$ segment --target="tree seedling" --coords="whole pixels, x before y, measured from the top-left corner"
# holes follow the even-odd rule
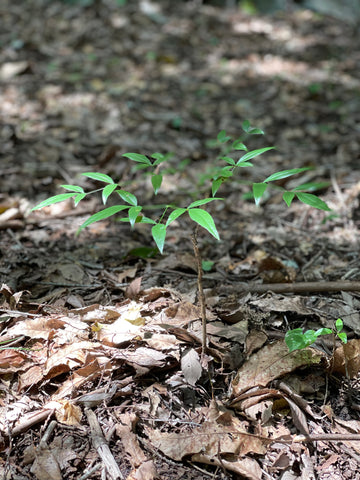
[[[101,188],[87,192],[79,185],[61,185],[68,192],[51,197],[37,205],[31,210],[36,210],[73,198],[75,206],[88,195],[98,192],[102,192],[102,201],[105,206],[111,195],[116,195],[121,204],[108,207],[89,217],[79,228],[77,233],[95,222],[120,214],[120,221],[128,222],[132,228],[138,223],[145,223],[151,225],[151,235],[160,253],[163,253],[168,228],[175,220],[180,221],[186,214],[196,226],[191,237],[197,264],[199,297],[202,315],[202,351],[205,352],[207,343],[205,307],[205,299],[202,289],[202,277],[203,265],[197,242],[198,226],[202,227],[216,239],[220,239],[213,217],[204,207],[214,201],[225,201],[216,195],[222,184],[230,180],[243,167],[255,167],[251,161],[257,157],[273,149],[275,147],[266,147],[249,151],[241,138],[233,139],[223,129],[212,142],[211,146],[221,147],[221,155],[216,160],[209,182],[209,194],[203,198],[197,198],[186,206],[168,204],[162,209],[162,213],[155,218],[150,218],[143,213],[147,205],[140,205],[138,199],[133,192],[124,189],[108,175],[101,173],[91,172],[81,174],[104,184]],[[309,183],[287,190],[275,184],[275,182],[310,169],[312,167],[304,167],[280,171],[268,176],[262,183],[252,183],[252,194],[256,205],[259,205],[262,198],[270,186],[282,191],[282,197],[286,205],[290,206],[295,197],[304,204],[326,211],[330,210],[326,203],[312,193],[307,193],[316,189],[317,184]],[[170,154],[153,153],[150,157],[137,153],[126,153],[122,155],[135,163],[138,170],[144,170],[150,173],[153,192],[156,197],[160,189],[163,181],[164,164],[169,161]],[[262,130],[251,126],[247,120],[242,123],[242,128],[247,136],[265,134]],[[202,193],[196,192],[195,196],[201,197]],[[239,158],[238,152],[242,152]]]
[[[285,337],[285,341],[287,345],[290,353],[295,350],[300,350],[304,349],[313,344],[317,341],[320,336],[332,334],[340,339],[343,344],[347,344],[347,336],[346,332],[343,332],[343,323],[342,319],[338,318],[335,323],[335,328],[332,329],[328,328],[321,328],[315,331],[313,330],[308,330],[304,332],[301,328],[297,328],[286,332]]]

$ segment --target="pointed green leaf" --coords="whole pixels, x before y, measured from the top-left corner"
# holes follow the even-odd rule
[[[224,131],[223,129],[222,132],[221,130],[217,136],[217,140],[221,143],[225,143],[232,138],[228,136],[227,137],[225,129]]]
[[[108,198],[118,186],[117,184],[110,184],[106,186],[105,186],[102,192],[102,198],[103,204],[106,204]]]
[[[347,344],[347,334],[344,332],[340,332],[338,333],[337,334],[337,335],[343,344]]]
[[[319,190],[325,188],[327,188],[330,184],[330,182],[323,181],[325,182],[309,182],[298,186],[293,189],[293,191],[310,191],[310,192]]]
[[[118,193],[121,198],[127,203],[128,203],[133,206],[137,206],[137,200],[136,196],[131,193],[124,190],[117,190],[116,193]]]
[[[162,224],[157,224],[152,227],[152,235],[155,242],[161,254],[163,253],[164,243],[165,245],[166,229],[166,225]]]
[[[254,197],[255,203],[258,207],[259,203],[260,205],[260,201],[268,185],[265,183],[253,183],[253,184],[252,188]]]
[[[77,234],[83,229],[91,224],[96,222],[107,218],[121,211],[129,208],[128,206],[120,205],[114,205],[116,206],[109,207],[96,213],[87,219],[79,228],[77,232]]]
[[[167,227],[180,216],[187,211],[186,210],[185,208],[177,208],[171,212],[168,218],[166,223],[166,227]]]
[[[241,163],[236,166],[238,167],[253,167],[254,165],[250,162],[241,162]]]
[[[297,328],[286,332],[285,337],[285,342],[289,350],[289,352],[296,350],[305,348],[307,345],[307,343],[305,339],[301,328]]]
[[[317,337],[321,335],[326,335],[331,334],[334,332],[331,329],[327,328],[322,328],[318,329],[315,333],[316,338]]]
[[[210,197],[212,198],[207,198],[200,200],[195,201],[191,203],[188,207],[188,209],[196,207],[203,205],[204,205],[215,200],[223,200],[223,198],[217,197]]]
[[[212,185],[212,193],[213,197],[215,195],[222,184],[224,180],[222,179],[224,178],[220,178],[213,180]]]
[[[61,185],[61,187],[69,191],[81,193],[84,193],[84,191],[82,187],[75,185]]]
[[[267,147],[259,149],[258,149],[251,151],[247,153],[239,159],[236,165],[238,165],[241,163],[256,157],[267,151],[274,149],[276,147]]]
[[[188,210],[189,215],[192,220],[197,223],[204,228],[212,235],[218,240],[220,240],[220,238],[213,219],[211,215],[206,211],[202,209],[198,208],[193,208]]]
[[[289,208],[295,195],[293,192],[284,192],[283,197],[283,199]]]
[[[245,120],[242,124],[242,129],[247,133],[250,128],[250,122],[247,120]]]
[[[162,183],[163,177],[161,174],[156,174],[151,176],[151,180],[155,195],[157,194],[160,188]]]
[[[31,209],[31,211],[37,210],[53,204],[61,202],[73,197],[77,194],[75,193],[63,193],[65,194],[61,194],[54,196],[50,197]]]
[[[109,176],[105,174],[94,172],[90,172],[86,173],[82,173],[82,175],[92,179],[95,180],[111,184],[113,184],[115,183],[113,179]]]
[[[305,167],[301,168],[293,169],[277,172],[271,175],[264,180],[266,182],[274,181],[283,179],[296,174],[312,169],[312,167]]]
[[[337,333],[338,332],[340,332],[343,328],[343,322],[341,318],[338,318],[336,321],[335,325]]]
[[[223,160],[229,164],[234,166],[235,164],[235,160],[230,157],[226,156],[219,157],[221,158],[219,159]]]
[[[326,203],[315,195],[307,193],[296,193],[297,198],[303,203],[311,206],[318,209],[326,211],[331,211],[331,210]]]
[[[251,128],[246,132],[249,134],[253,135],[255,134],[260,135],[264,135],[264,131],[258,128]]]
[[[85,199],[86,194],[87,193],[81,193],[77,194],[74,198],[74,202],[75,208],[84,197]]]
[[[238,139],[233,142],[232,147],[233,150],[242,150],[246,151],[248,150],[246,146]]]
[[[132,206],[134,207],[130,207],[128,213],[129,222],[132,228],[134,226],[135,222],[136,222],[140,212],[142,209],[142,207],[140,206]],[[140,223],[142,222],[137,222]]]
[[[141,163],[145,165],[150,166],[152,165],[152,162],[144,155],[136,153],[126,153],[121,156],[123,156],[130,159],[131,160],[136,162]]]

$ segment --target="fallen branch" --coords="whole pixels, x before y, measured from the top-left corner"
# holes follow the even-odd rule
[[[94,448],[97,450],[99,456],[104,464],[107,471],[109,475],[112,480],[121,479],[123,480],[123,477],[118,465],[115,460],[112,454],[104,436],[101,429],[100,425],[94,412],[87,408],[85,410],[91,431],[91,437]]]

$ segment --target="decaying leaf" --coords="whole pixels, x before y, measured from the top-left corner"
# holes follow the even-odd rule
[[[185,378],[189,384],[194,386],[201,376],[202,370],[201,364],[200,362],[200,358],[196,350],[192,349],[188,349],[183,355],[181,359],[181,368]]]
[[[267,345],[249,358],[238,371],[232,383],[232,397],[236,397],[246,390],[256,386],[265,386],[271,381],[297,369],[302,366],[309,366],[315,364],[319,364],[324,355],[320,351],[310,348],[302,350],[297,350],[289,353],[287,345],[281,340]]]

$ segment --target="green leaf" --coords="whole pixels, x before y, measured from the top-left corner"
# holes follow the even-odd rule
[[[155,153],[151,155],[151,158],[155,159],[154,163],[153,161],[153,166],[156,166],[170,159],[173,155],[174,154],[170,152],[166,154],[165,155],[160,153]]]
[[[289,208],[295,195],[293,192],[284,192],[283,197],[283,199]]]
[[[166,223],[166,227],[167,227],[174,221],[184,213],[186,212],[186,209],[184,208],[177,208],[171,212],[168,218]]]
[[[229,164],[235,166],[235,160],[230,157],[226,156],[219,157],[221,158],[219,159],[223,160]]]
[[[285,337],[285,342],[290,352],[297,350],[300,350],[307,347],[308,345],[304,336],[301,328],[297,328],[286,332]]]
[[[286,178],[288,177],[311,169],[313,167],[305,167],[301,168],[293,169],[277,172],[271,175],[264,180],[266,182],[274,181]]]
[[[250,128],[250,122],[247,120],[245,120],[242,124],[242,129],[247,133]]]
[[[31,211],[37,210],[54,204],[57,203],[64,201],[75,196],[77,194],[75,193],[63,193],[65,194],[61,194],[54,196],[50,197],[31,209]]]
[[[212,269],[215,262],[210,260],[203,260],[201,264],[202,266],[203,271],[208,272]]]
[[[230,141],[231,137],[226,135],[226,131],[224,130],[221,130],[217,136],[217,140],[221,143],[226,143],[229,139]]]
[[[96,213],[87,219],[79,228],[77,232],[77,235],[83,229],[91,224],[96,222],[107,218],[121,211],[129,208],[128,206],[120,205],[114,205],[116,206],[109,207]]]
[[[340,332],[343,328],[343,322],[341,318],[338,318],[336,321],[335,325],[337,333],[338,332]]]
[[[152,227],[152,235],[155,242],[161,254],[163,253],[164,243],[165,245],[166,229],[166,225],[158,223]]]
[[[82,187],[74,185],[61,185],[61,187],[65,189],[73,192],[84,193],[84,191]]]
[[[337,335],[343,344],[347,344],[347,334],[345,332],[341,332],[340,334],[340,331]]]
[[[253,167],[254,165],[250,162],[242,162],[238,165],[236,166],[238,167]]]
[[[255,203],[258,206],[260,203],[260,201],[268,185],[265,183],[253,183],[252,187]]]
[[[233,142],[232,147],[233,150],[242,150],[246,151],[248,150],[246,146],[238,139]]]
[[[258,128],[251,128],[246,132],[249,134],[253,135],[255,134],[259,134],[264,135],[264,131]]]
[[[136,222],[140,212],[142,209],[142,207],[140,206],[132,206],[134,207],[130,207],[128,213],[129,222],[131,226],[132,228]],[[140,222],[139,222],[137,223],[142,223]]]
[[[211,198],[207,198],[200,200],[195,201],[191,203],[188,207],[188,209],[196,207],[203,205],[204,205],[215,200],[223,200],[223,198],[217,197],[213,197]]]
[[[144,155],[136,153],[126,153],[121,156],[123,156],[130,159],[131,160],[136,162],[141,163],[145,165],[150,166],[152,165],[152,162]]]
[[[309,182],[298,186],[293,189],[294,193],[296,191],[304,191],[302,190],[309,191],[315,191],[328,187],[330,184],[330,182]]]
[[[224,181],[224,179],[222,178],[218,178],[214,180],[213,179],[212,186],[212,195],[214,196],[217,192],[220,187]]]
[[[220,238],[213,219],[211,215],[206,211],[202,209],[198,208],[192,208],[188,210],[188,211],[190,218],[204,228],[212,235],[218,240],[220,240]]]
[[[87,193],[81,193],[77,194],[74,198],[74,202],[75,208],[84,197],[85,199],[86,194]]]
[[[258,149],[251,151],[247,153],[239,159],[236,165],[238,165],[241,163],[256,157],[267,151],[274,149],[276,147],[267,147],[259,149]]]
[[[123,200],[133,206],[137,206],[137,200],[136,196],[131,193],[124,190],[118,190],[116,191]]]
[[[106,186],[105,186],[102,193],[102,198],[103,204],[106,204],[108,198],[118,186],[117,184],[110,184]]]
[[[115,183],[113,179],[109,176],[105,174],[94,172],[89,172],[87,173],[82,173],[82,175],[95,180],[111,184],[113,184]]]
[[[331,211],[331,210],[326,203],[315,195],[307,193],[296,193],[297,198],[303,203],[311,206],[318,209],[326,211]]]
[[[156,174],[151,176],[151,180],[155,195],[157,194],[160,188],[162,183],[163,177],[161,174]]]
[[[328,328],[322,328],[318,329],[315,333],[316,338],[317,337],[321,335],[328,335],[333,333],[333,330]]]

